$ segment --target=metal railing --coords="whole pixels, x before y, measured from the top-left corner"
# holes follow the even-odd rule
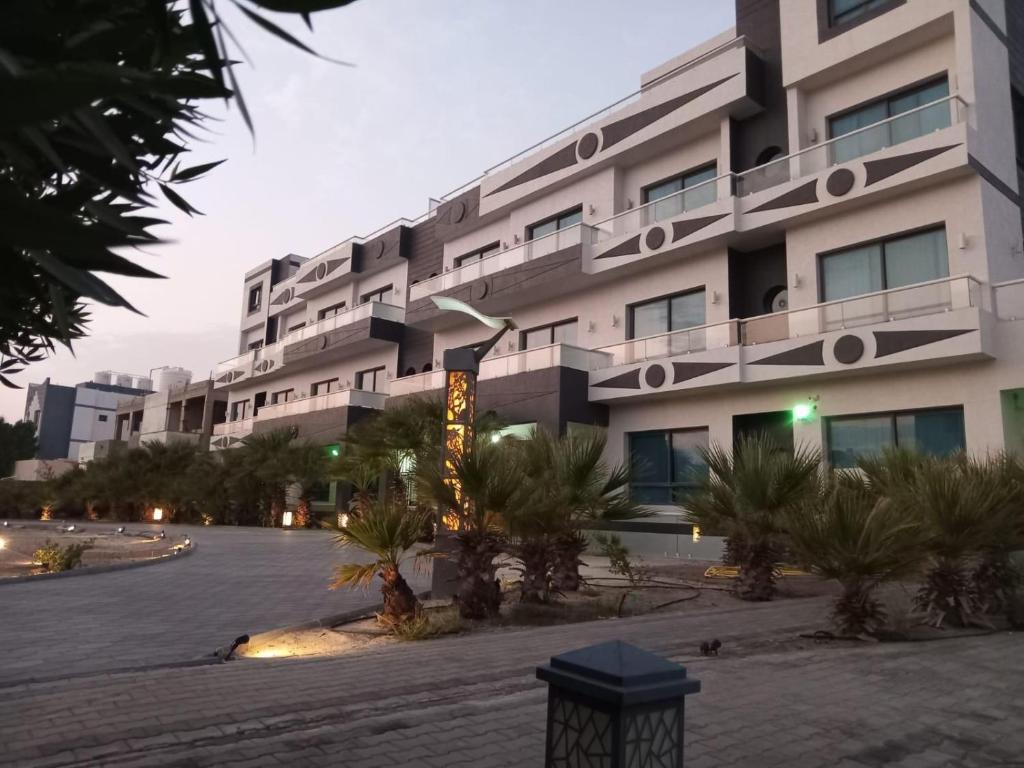
[[[557,343],[486,358],[480,362],[479,380],[484,380],[497,378],[560,366],[583,371],[591,370],[591,358],[599,353],[573,345]]]
[[[743,320],[741,326],[741,344],[751,345],[863,326],[884,323],[982,305],[981,283],[971,276],[954,276],[867,294]]]
[[[387,397],[385,393],[369,391],[352,388],[290,400],[286,402],[262,406],[255,418],[260,421],[301,414],[316,412],[334,408],[354,406],[379,410],[383,409]]]
[[[999,320],[1013,321],[1024,320],[1024,278],[1020,278],[992,285],[992,294],[994,313]]]
[[[967,103],[956,93],[884,120],[812,146],[736,175],[735,182],[735,195],[741,197],[802,177],[820,172],[828,168],[925,135],[964,121],[966,117]]]
[[[645,337],[599,348],[594,351],[605,354],[604,359],[594,358],[591,363],[599,363],[594,370],[684,354],[741,345],[748,346],[825,333],[855,327],[885,323],[972,307],[984,307],[984,298],[981,283],[972,276],[963,275],[938,279],[912,285],[740,320],[732,320]],[[1019,307],[1024,311],[1024,280],[1022,280]]]
[[[444,370],[433,370],[397,378],[389,382],[389,393],[391,397],[413,394],[420,394],[443,389],[445,385]]]
[[[688,211],[714,203],[719,199],[718,188],[720,181],[732,179],[733,174],[727,173],[692,186],[632,209],[627,210],[590,225],[593,231],[592,242],[599,243],[629,233],[637,231],[657,222],[672,218]]]
[[[411,286],[409,292],[410,301],[414,301],[458,286],[550,254],[585,241],[590,242],[589,236],[590,226],[583,224],[577,224],[542,237],[519,244],[482,259],[477,260]],[[584,229],[588,239],[584,240]]]
[[[215,379],[222,374],[226,373],[239,367],[250,367],[255,357],[256,350],[250,350],[246,352],[229,359],[221,362],[214,366],[211,377]]]
[[[250,433],[253,428],[254,418],[250,416],[243,419],[225,422],[213,425],[212,434],[216,436],[231,435],[235,435],[241,433]]]

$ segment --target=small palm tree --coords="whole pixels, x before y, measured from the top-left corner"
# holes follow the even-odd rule
[[[480,442],[475,449],[454,464],[454,475],[459,490],[442,476],[438,462],[418,467],[419,491],[443,510],[459,510],[459,492],[462,498],[462,514],[457,514],[458,528],[454,532],[457,586],[455,600],[461,616],[468,619],[483,619],[498,615],[502,598],[500,586],[496,578],[495,558],[504,551],[507,539],[507,519],[516,495],[523,483],[520,467],[508,445]]]
[[[899,513],[887,498],[877,496],[862,481],[859,486],[851,477],[823,485],[820,492],[786,514],[786,522],[792,547],[800,562],[824,578],[838,580],[843,590],[834,603],[833,620],[841,632],[847,635],[872,634],[886,618],[881,602],[874,595],[881,584],[909,575],[920,565],[926,553],[924,536],[916,522]]]
[[[347,587],[368,588],[376,575],[382,579],[381,591],[383,599],[382,621],[389,626],[395,626],[416,616],[420,609],[420,603],[400,571],[400,567],[416,544],[424,523],[422,513],[410,511],[392,499],[381,499],[366,507],[359,516],[350,518],[345,526],[332,526],[336,531],[335,541],[341,548],[362,550],[374,559],[366,564],[348,563],[337,567],[332,588]]]
[[[739,570],[735,585],[736,594],[744,600],[765,601],[775,596],[775,571],[785,555],[785,514],[807,500],[816,491],[820,460],[819,453],[802,447],[791,453],[780,447],[765,434],[741,437],[731,455],[718,445],[700,451],[710,471],[697,490],[682,506],[690,520],[709,533],[723,535]]]
[[[892,498],[894,503],[923,527],[928,539],[929,564],[925,583],[918,594],[918,604],[927,613],[930,623],[937,627],[949,620],[962,626],[985,623],[979,616],[982,606],[971,588],[969,572],[978,555],[994,545],[1007,529],[1006,517],[1010,512],[1014,490],[998,472],[980,471],[967,460],[923,459],[910,481],[904,488],[894,490]]]

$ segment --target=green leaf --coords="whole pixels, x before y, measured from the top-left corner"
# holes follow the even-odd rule
[[[226,161],[220,160],[191,167],[180,171],[176,170],[172,175],[171,180],[174,182],[185,182],[196,178],[204,174]]]
[[[206,67],[211,73],[217,83],[221,88],[225,87],[223,72],[224,65],[212,32],[212,26],[208,17],[202,0],[189,0],[189,6],[193,22],[192,26],[202,50]]]
[[[235,0],[235,5],[247,16],[253,21],[267,31],[284,41],[310,54],[322,59],[346,66],[355,66],[348,62],[338,61],[322,55],[317,52],[276,24],[254,12]]]
[[[167,185],[160,183],[159,187],[167,199],[178,208],[190,216],[194,213],[202,215],[202,213],[189,204],[185,199]]]

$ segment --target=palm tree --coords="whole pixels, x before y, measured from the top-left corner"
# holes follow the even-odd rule
[[[834,602],[833,621],[842,633],[848,635],[871,634],[885,620],[885,611],[874,593],[881,584],[908,575],[919,566],[925,555],[925,539],[918,524],[895,509],[889,499],[877,496],[862,480],[859,486],[851,477],[825,483],[819,492],[785,514],[791,543],[799,561],[824,578],[838,580],[843,592]]]
[[[998,544],[999,538],[1007,529],[1006,516],[1010,514],[1015,490],[998,472],[978,471],[976,466],[965,460],[952,461],[938,458],[927,458],[922,460],[913,477],[906,486],[893,492],[893,502],[908,516],[916,520],[923,528],[928,538],[929,565],[924,585],[918,593],[918,605],[927,612],[930,623],[937,627],[949,620],[964,626],[984,623],[978,616],[982,606],[971,588],[969,571],[979,554]]]
[[[779,446],[765,434],[740,437],[731,455],[717,444],[700,452],[710,471],[708,477],[701,482],[697,492],[684,503],[683,508],[689,519],[707,532],[726,536],[726,545],[735,559],[739,572],[735,585],[736,594],[744,600],[768,601],[775,595],[775,572],[785,553],[785,514],[802,503],[815,492],[820,462],[819,452],[802,447],[791,453]]]
[[[423,526],[423,513],[410,511],[391,497],[374,501],[357,517],[350,518],[345,526],[333,526],[337,532],[335,539],[339,547],[359,549],[371,555],[374,560],[364,564],[348,563],[337,567],[332,588],[347,587],[368,588],[376,575],[382,579],[383,610],[381,616],[384,623],[393,627],[416,616],[420,610],[420,603],[400,571],[400,567],[416,544]]]
[[[468,619],[481,619],[498,616],[502,595],[496,576],[495,558],[503,552],[506,544],[507,518],[516,496],[524,482],[517,462],[508,444],[480,441],[476,448],[454,464],[454,475],[459,491],[443,478],[438,461],[418,467],[419,491],[442,509],[460,510],[460,492],[462,513],[458,515],[458,527],[454,532],[457,586],[455,600],[461,616]]]
[[[524,600],[547,602],[550,586],[562,591],[576,591],[580,583],[580,557],[589,543],[582,529],[586,524],[602,520],[625,520],[650,514],[630,499],[625,492],[629,482],[629,470],[623,465],[609,466],[603,458],[607,443],[606,432],[598,430],[556,438],[543,429],[537,429],[530,438],[517,444],[523,475],[530,480],[521,486],[510,523],[517,536],[517,550],[523,564]]]

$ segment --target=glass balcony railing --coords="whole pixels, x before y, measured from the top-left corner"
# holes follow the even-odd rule
[[[243,436],[252,433],[254,417],[245,418],[213,425],[212,432],[213,436],[222,436],[226,435],[237,436]]]
[[[917,138],[962,122],[966,119],[967,103],[954,94],[794,153],[736,175],[735,180],[735,194],[740,198],[798,178],[815,174],[828,168]]]
[[[555,343],[551,345],[485,358],[480,365],[479,380],[501,378],[507,376],[561,366],[583,371],[592,369],[591,358],[596,354],[601,355],[591,350],[571,345]]]
[[[593,350],[604,357],[591,357],[591,370],[595,370],[679,355],[741,345],[748,346],[814,335],[855,327],[885,323],[972,307],[985,307],[985,295],[978,280],[970,276],[957,276],[756,317],[696,327],[623,342]],[[1024,281],[1020,281],[1021,291],[1016,305],[1024,315]]]
[[[389,384],[389,393],[391,397],[413,394],[420,394],[439,390],[444,388],[445,384],[444,370],[433,370],[394,379]]]
[[[741,324],[741,343],[748,345],[821,334],[826,332],[897,321],[909,318],[937,314],[962,308],[982,306],[981,283],[971,276],[956,276],[912,285],[757,317],[743,320]]]
[[[550,254],[571,246],[590,241],[590,226],[581,224],[577,224],[544,236],[526,242],[428,279],[411,286],[409,293],[410,301],[414,301],[464,284]]]
[[[333,392],[296,399],[261,407],[255,418],[259,421],[263,421],[288,416],[317,412],[334,408],[355,406],[379,410],[383,409],[387,397],[385,393],[350,388]]]
[[[629,233],[638,231],[659,221],[667,220],[687,212],[716,202],[719,198],[718,189],[723,179],[729,179],[732,174],[726,174],[689,187],[636,208],[628,210],[591,225],[593,232],[592,242],[599,243]]]
[[[993,292],[994,312],[999,320],[1013,321],[1024,320],[1024,279],[1018,279],[997,284],[993,286]]]

